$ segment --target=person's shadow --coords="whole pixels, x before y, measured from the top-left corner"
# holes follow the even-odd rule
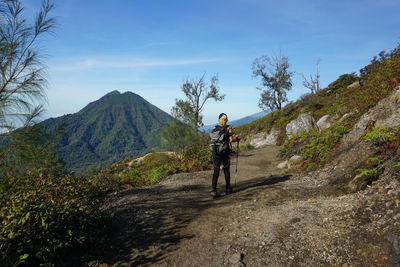
[[[265,186],[272,185],[283,182],[289,180],[292,175],[288,174],[286,175],[271,175],[268,177],[264,176],[255,178],[244,182],[240,182],[234,189],[232,193],[232,194],[250,189],[251,188]]]

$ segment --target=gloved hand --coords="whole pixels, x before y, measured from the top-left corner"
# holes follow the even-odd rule
[[[236,140],[240,141],[239,140],[241,139],[241,136],[240,135],[236,135]]]

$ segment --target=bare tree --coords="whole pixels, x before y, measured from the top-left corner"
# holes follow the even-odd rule
[[[314,75],[310,74],[310,79],[308,80],[303,73],[303,76],[302,74],[303,80],[303,86],[307,88],[311,91],[312,94],[315,94],[319,92],[320,90],[320,85],[319,80],[320,78],[318,66],[320,62],[320,59],[318,59],[316,65],[316,74]]]
[[[173,107],[172,112],[174,116],[184,122],[188,123],[192,125],[196,128],[203,125],[202,120],[202,115],[201,113],[207,100],[212,99],[216,101],[221,101],[224,99],[225,95],[220,94],[218,84],[218,75],[212,76],[210,81],[208,84],[205,80],[205,73],[198,79],[192,79],[188,77],[183,82],[181,88],[185,95],[187,100],[176,100],[176,105]]]
[[[268,109],[273,110],[282,108],[282,104],[287,101],[287,92],[292,88],[292,83],[291,79],[294,73],[294,72],[289,71],[289,64],[288,57],[284,56],[280,53],[279,56],[262,56],[254,60],[252,67],[253,77],[261,77],[263,87],[258,87],[256,88],[262,91],[261,96],[259,103],[259,107],[264,110]]]
[[[44,89],[46,85],[46,79],[44,78],[45,66],[43,65],[37,45],[39,37],[46,32],[51,32],[55,25],[54,18],[49,18],[48,16],[54,5],[52,1],[48,0],[44,0],[40,10],[36,15],[34,23],[31,26],[23,16],[23,8],[21,0],[1,0],[0,3],[0,103],[0,128],[4,130],[19,121],[28,122],[41,113],[42,109],[42,104],[45,99]]]

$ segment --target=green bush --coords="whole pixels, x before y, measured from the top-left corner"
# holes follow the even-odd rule
[[[188,172],[202,170],[209,168],[210,164],[211,153],[208,148],[208,139],[203,139],[197,143],[200,147],[190,150],[188,148],[187,152],[194,153],[189,156],[192,158],[186,158],[169,153],[163,153],[161,152],[148,154],[141,160],[128,159],[114,164],[102,171],[97,175],[93,179],[95,185],[102,191],[119,190],[117,189],[142,186],[147,185],[157,184],[166,176],[180,172]]]
[[[252,144],[248,143],[244,145],[242,145],[240,146],[240,150],[242,151],[246,151],[253,150],[255,148]]]
[[[361,176],[373,176],[377,175],[378,171],[377,169],[357,169],[357,171],[359,171]]]
[[[369,158],[368,161],[370,163],[375,164],[376,167],[369,169],[357,169],[357,171],[359,171],[361,176],[376,176],[384,167],[383,160],[381,160],[378,158]]]
[[[343,105],[344,107],[345,102],[343,98],[341,98],[337,100],[329,107],[328,112],[328,114],[333,115],[331,114],[336,114],[343,110]]]
[[[347,128],[336,122],[333,126],[324,132],[319,132],[319,130],[314,128],[310,130],[293,136],[284,143],[283,147],[280,151],[281,157],[288,158],[296,154],[300,154],[304,159],[310,162],[320,163],[324,163],[333,147],[337,144],[342,140],[344,134],[348,132]],[[311,168],[315,167],[313,164]]]
[[[84,251],[99,244],[99,239],[105,231],[104,217],[99,208],[101,203],[98,197],[100,193],[97,188],[93,186],[90,180],[76,179],[66,176],[54,176],[45,171],[38,175],[28,174],[22,178],[11,177],[6,180],[2,180],[2,186],[0,190],[0,265],[18,265],[23,263],[30,266],[42,264],[53,265],[60,265],[59,260],[69,251],[74,250],[75,252]]]
[[[377,144],[380,144],[394,141],[397,137],[399,133],[399,130],[385,127],[373,127],[363,138],[363,139]]]
[[[184,154],[182,158],[180,158],[181,164],[181,168],[186,168],[190,171],[198,171],[208,169],[210,165],[211,153],[209,146],[209,136],[199,133],[195,138],[191,140],[187,150]]]
[[[359,79],[359,77],[354,73],[350,73],[352,74],[344,74],[342,75],[336,80],[332,83],[328,85],[328,88],[334,90],[341,89],[339,88],[344,88],[350,85]]]
[[[392,93],[394,88],[400,84],[400,51],[398,48],[387,54],[381,53],[379,60],[374,59],[371,68],[367,69],[362,77],[363,84],[362,86],[362,90],[354,90],[352,96],[351,103],[362,113],[363,113],[375,105],[379,101]]]
[[[317,163],[311,162],[309,163],[307,163],[307,168],[306,169],[307,171],[311,171],[315,168],[316,164]]]
[[[289,122],[295,118],[294,114],[291,114],[287,116],[282,116],[278,119],[274,121],[273,125],[274,125],[280,128],[283,127],[285,127]]]
[[[250,123],[245,125],[238,126],[234,128],[234,132],[239,133],[242,137],[246,137],[250,134],[255,134],[261,131],[269,131],[272,127],[273,123],[278,115],[278,111],[277,111],[269,113],[265,116]]]
[[[163,178],[175,172],[177,172],[176,171],[173,166],[172,166],[168,164],[165,164],[161,166],[153,169],[149,172],[148,177],[149,180],[151,184],[155,184],[159,183],[162,179]]]

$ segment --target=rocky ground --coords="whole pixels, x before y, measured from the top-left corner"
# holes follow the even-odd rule
[[[321,180],[318,175],[297,174],[292,170],[285,173],[276,168],[278,162],[276,156],[279,148],[275,146],[267,146],[242,153],[239,159],[239,168],[234,194],[213,199],[209,196],[211,177],[211,171],[174,175],[167,178],[159,185],[147,187],[129,189],[110,194],[104,207],[113,213],[117,227],[111,235],[109,247],[105,248],[102,257],[90,263],[91,266],[351,266],[400,266],[400,187],[397,174],[391,174],[375,182],[365,190],[350,194]],[[231,169],[232,177],[232,184],[235,185],[234,162]],[[218,186],[224,188],[223,173]]]

